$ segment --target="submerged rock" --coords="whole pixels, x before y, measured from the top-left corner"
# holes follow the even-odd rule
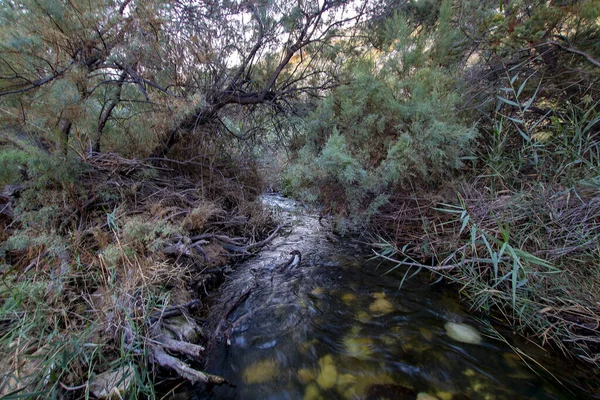
[[[319,386],[323,389],[329,389],[336,385],[338,374],[337,369],[334,363],[333,357],[329,354],[319,359],[319,368],[320,366],[319,374],[317,378],[317,382]]]
[[[338,389],[340,392],[344,392],[348,387],[354,384],[357,380],[356,376],[355,376],[351,374],[341,374],[338,376],[337,385]]]
[[[278,364],[275,360],[271,359],[262,360],[248,366],[244,371],[243,376],[245,382],[249,384],[258,384],[268,382],[274,379],[278,372]]]
[[[356,295],[355,295],[351,293],[346,293],[342,295],[341,298],[344,303],[349,306],[352,303],[357,299]]]
[[[364,323],[366,323],[370,321],[371,317],[369,314],[364,311],[359,311],[356,315],[356,319],[361,322]]]
[[[373,355],[373,344],[371,339],[367,338],[349,338],[345,338],[343,342],[346,354],[352,357],[360,359],[366,359]]]
[[[375,314],[387,314],[395,310],[391,302],[383,298],[379,298],[369,306],[369,310]]]
[[[304,396],[304,400],[320,400],[324,398],[320,393],[318,386],[316,384],[312,384],[308,386],[307,385]]]
[[[474,344],[479,344],[482,340],[482,338],[478,331],[473,327],[469,325],[465,324],[451,322],[447,322],[445,325],[446,333],[447,331],[448,336],[457,341],[465,343]]]
[[[326,390],[334,387],[337,381],[338,374],[337,369],[334,365],[325,365],[320,371],[319,375],[317,378],[317,382],[321,388],[326,389]]]
[[[440,400],[435,396],[431,395],[427,393],[421,392],[422,393],[418,393],[416,400]]]
[[[298,379],[301,383],[306,385],[307,384],[315,380],[315,374],[312,370],[305,368],[304,368],[297,371],[297,375]]]
[[[327,365],[333,365],[334,363],[333,356],[330,354],[328,354],[323,357],[319,359],[318,363],[319,363],[320,368],[322,368]]]

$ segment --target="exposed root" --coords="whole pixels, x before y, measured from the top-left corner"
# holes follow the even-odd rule
[[[155,362],[163,367],[174,370],[180,376],[193,383],[199,382],[215,384],[221,385],[225,383],[232,385],[221,377],[203,372],[195,369],[191,367],[179,359],[168,354],[164,351],[162,346],[152,346],[152,357]]]
[[[152,361],[165,368],[172,369],[181,377],[193,383],[200,382],[220,385],[228,382],[224,378],[214,375],[208,374],[191,367],[181,360],[167,353],[167,351],[174,352],[190,357],[197,360],[206,349],[202,346],[185,341],[173,339],[167,336],[165,332],[172,330],[165,323],[165,319],[171,318],[183,314],[185,308],[189,308],[198,304],[195,300],[183,306],[171,307],[160,313],[160,317],[151,325],[150,330],[153,337],[149,344],[151,351]]]

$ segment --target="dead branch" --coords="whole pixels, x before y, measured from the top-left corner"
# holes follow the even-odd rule
[[[565,46],[558,42],[554,41],[548,41],[538,46],[540,46],[546,44],[550,44],[554,45],[558,47],[562,50],[575,54],[582,56],[587,59],[587,61],[600,68],[600,61],[594,59],[591,55],[587,53],[577,49],[571,46]]]
[[[259,248],[263,247],[275,238],[277,234],[282,227],[283,226],[279,225],[277,227],[271,235],[265,239],[259,242],[246,246],[246,250],[252,249],[255,248]]]
[[[184,313],[185,309],[197,306],[201,302],[198,300],[193,300],[183,305],[170,307],[163,310],[159,313],[150,318],[150,330],[152,338],[149,342],[151,352],[152,360],[163,367],[174,370],[180,376],[193,383],[199,382],[216,384],[220,385],[224,383],[228,383],[224,378],[206,373],[193,368],[184,362],[166,352],[166,350],[195,358],[198,358],[205,351],[205,347],[182,340],[171,339],[162,332],[170,328],[163,323],[164,318],[170,318]]]
[[[253,286],[248,289],[230,306],[221,319],[218,324],[213,335],[213,339],[216,339],[220,332],[222,326],[232,312],[249,296],[251,292],[255,287],[256,286]]]
[[[201,300],[195,299],[185,304],[168,307],[164,309],[150,317],[150,322],[152,323],[184,314],[184,310],[194,308],[201,305]]]
[[[187,342],[169,338],[164,335],[160,335],[154,339],[155,343],[153,344],[160,346],[164,348],[184,355],[188,355],[194,357],[198,357],[206,350],[202,346]]]
[[[225,383],[233,386],[231,383],[227,382],[224,378],[197,370],[191,367],[181,360],[166,353],[161,346],[152,346],[152,355],[154,362],[155,362],[163,367],[171,369],[178,373],[182,377],[193,383],[200,382],[221,385]]]

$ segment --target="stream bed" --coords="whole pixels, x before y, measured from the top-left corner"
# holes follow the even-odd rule
[[[416,278],[405,281],[399,290],[403,274],[399,270],[386,274],[390,266],[371,259],[367,246],[348,239],[333,242],[316,217],[295,202],[277,195],[268,195],[263,199],[277,214],[285,228],[258,256],[247,261],[230,274],[220,289],[209,320],[220,321],[220,340],[208,350],[208,372],[222,376],[235,385],[207,388],[188,394],[188,398],[203,399],[438,399],[546,399],[595,398],[576,385],[577,368],[557,365],[558,361],[532,345],[522,348],[536,360],[527,359],[530,364],[555,365],[548,370],[561,380],[562,385],[542,371],[535,372],[505,343],[487,336],[485,324],[472,317],[443,285],[429,285]],[[466,325],[474,327],[477,333],[465,328],[471,336],[468,343],[456,339],[449,330]],[[293,249],[302,253],[298,265],[285,266]]]

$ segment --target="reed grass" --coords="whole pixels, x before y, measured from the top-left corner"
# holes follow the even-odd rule
[[[600,280],[600,103],[568,103],[541,116],[531,117],[527,110],[534,102],[543,84],[539,78],[532,90],[525,90],[535,80],[530,76],[519,82],[519,75],[507,76],[508,85],[499,92],[497,112],[482,139],[474,168],[452,183],[444,195],[416,196],[400,202],[376,222],[395,233],[386,236],[382,228],[376,241],[377,255],[394,263],[394,268],[407,268],[405,278],[411,277],[417,271],[426,270],[453,284],[473,309],[499,317],[520,333],[598,367],[600,363],[600,307],[598,303]]]

